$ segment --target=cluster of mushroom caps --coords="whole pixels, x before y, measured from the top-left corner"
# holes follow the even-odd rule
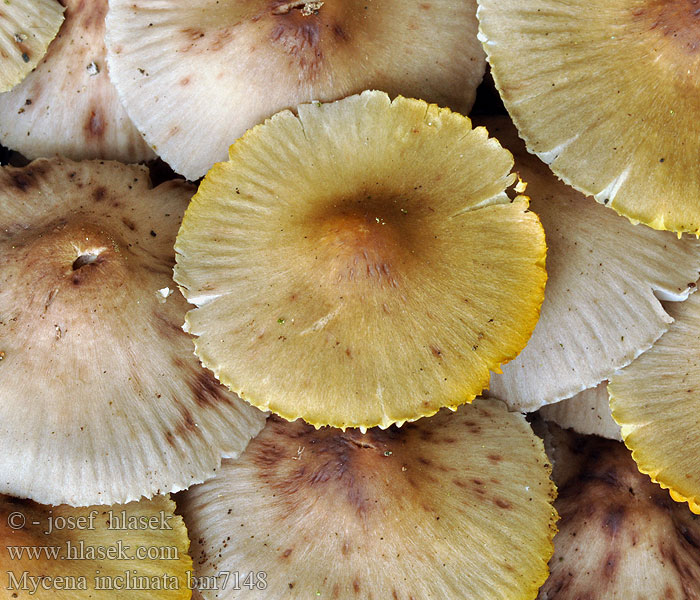
[[[0,598],[343,598],[540,599],[700,598],[700,466],[695,458],[700,447],[700,298],[695,292],[700,260],[700,233],[700,94],[700,11],[693,1],[555,0],[287,1],[275,0],[3,0],[0,11],[0,277],[0,572]],[[35,547],[57,547],[59,554],[18,552]],[[488,61],[492,77],[476,93]]]

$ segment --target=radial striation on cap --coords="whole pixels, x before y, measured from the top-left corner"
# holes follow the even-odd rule
[[[477,37],[476,0],[328,0],[322,2],[267,0],[205,0],[193,3],[170,0],[111,0],[107,26],[110,74],[132,119],[159,155],[177,171],[193,181],[204,175],[216,161],[226,160],[228,146],[250,128],[276,112],[315,100],[329,102],[369,89],[381,89],[391,94],[418,97],[468,113],[485,70],[485,56]]]
[[[698,240],[633,225],[562,183],[535,157],[527,153],[514,128],[506,117],[484,120],[488,130],[515,156],[515,169],[527,185],[526,192],[531,199],[530,207],[542,221],[548,246],[547,263],[548,280],[540,317],[531,339],[517,358],[503,367],[503,374],[492,374],[490,389],[495,396],[504,399],[512,409],[528,411],[568,398],[605,380],[649,348],[668,328],[672,320],[660,300],[684,300],[695,288],[700,270],[700,244]]]
[[[560,515],[559,530],[554,539],[554,554],[549,563],[551,574],[541,589],[537,600],[615,600],[619,599],[650,600],[692,598],[700,587],[700,523],[685,505],[674,503],[667,493],[639,472],[628,451],[622,443],[591,436],[582,436],[554,430],[553,477],[560,491],[555,506]]]
[[[700,170],[696,167],[700,148],[700,17],[695,1],[683,0],[533,0],[479,0],[480,33],[497,87],[508,110],[530,150],[544,160],[561,179],[633,221],[677,232],[700,232]]]
[[[174,514],[175,503],[166,496],[120,505],[77,508],[41,505],[31,501],[0,495],[0,548],[3,558],[3,586],[0,592],[1,599],[72,600],[114,600],[124,598],[137,598],[141,600],[189,600],[192,568],[192,560],[188,554],[190,542],[182,518]]]
[[[300,417],[315,425],[369,427],[413,420],[472,400],[488,383],[489,372],[516,355],[525,344],[537,320],[545,281],[543,231],[523,196],[512,199],[505,192],[515,181],[511,156],[481,128],[474,130],[466,117],[418,100],[391,99],[382,92],[368,92],[328,105],[300,105],[298,118],[286,110],[254,129],[230,148],[230,162],[217,164],[204,179],[187,212],[177,239],[175,277],[187,299],[198,307],[187,314],[187,329],[196,336],[196,353],[219,380],[254,405],[292,420]]]
[[[0,458],[0,492],[49,504],[110,504],[182,489],[214,475],[223,456],[237,456],[264,424],[264,416],[219,385],[193,355],[191,338],[181,328],[187,306],[172,281],[173,242],[193,188],[176,180],[151,189],[146,168],[109,162],[76,163],[65,159],[40,159],[23,169],[0,168],[0,442],[4,449]]]
[[[590,388],[568,399],[541,407],[539,411],[543,418],[549,422],[555,423],[560,427],[572,429],[578,433],[595,435],[618,441],[622,441],[620,426],[614,421],[611,412],[607,388],[608,382],[604,382],[595,387]]]
[[[20,0],[18,1],[6,1],[0,8],[0,93],[9,91],[18,84],[34,69],[45,54],[50,43],[55,37],[63,21],[64,7],[56,0]]]
[[[663,487],[670,489],[672,497],[679,502],[687,501],[692,511],[700,514],[700,470],[697,459],[700,448],[700,315],[700,295],[694,293],[687,301],[676,305],[668,305],[669,313],[677,320],[652,348],[610,380],[609,391],[613,417],[621,425],[623,437],[640,469]]]
[[[252,579],[252,589],[200,590],[204,599],[265,598],[417,598],[514,600],[533,599],[547,575],[546,563],[551,555],[556,514],[551,505],[555,494],[542,444],[521,415],[509,413],[500,401],[480,400],[453,413],[445,411],[430,419],[384,430],[374,429],[364,435],[354,430],[342,433],[329,427],[317,431],[300,421],[290,424],[274,417],[237,461],[226,461],[218,478],[184,492],[178,504],[193,539],[192,552],[196,575],[205,581],[219,573],[234,570]]]
[[[108,76],[104,40],[105,26],[104,22],[108,7],[108,0],[65,0],[65,22],[46,55],[34,71],[18,86],[10,92],[0,95],[0,142],[30,159],[60,155],[76,160],[101,158],[133,162],[149,160],[155,156],[128,117]]]

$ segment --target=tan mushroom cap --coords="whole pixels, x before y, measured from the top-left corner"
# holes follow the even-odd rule
[[[596,435],[610,439],[622,441],[620,427],[612,417],[609,401],[609,395],[607,389],[608,381],[604,382],[595,387],[590,388],[568,399],[542,407],[539,412],[547,421],[555,423],[564,428],[569,428],[579,433]]]
[[[696,166],[700,151],[700,46],[700,14],[693,0],[574,0],[563,2],[552,0],[479,0],[480,33],[497,87],[508,110],[530,150],[551,166],[555,174],[577,189],[594,197],[628,218],[662,230],[700,232],[700,171]]]
[[[182,494],[179,505],[193,539],[192,552],[197,577],[204,578],[233,569],[244,575],[267,573],[265,584],[252,589],[200,590],[204,599],[263,598],[310,599],[357,598],[525,599],[532,599],[546,577],[556,514],[550,506],[555,494],[542,444],[521,415],[509,413],[500,401],[481,400],[452,414],[444,410],[435,417],[387,430],[374,429],[364,435],[325,428],[318,431],[300,422],[289,424],[274,417],[237,461],[226,461],[219,476]]]
[[[472,400],[487,385],[489,372],[516,355],[526,342],[537,320],[545,281],[543,232],[522,195],[512,200],[505,191],[515,182],[511,156],[482,128],[473,130],[468,118],[420,101],[400,97],[392,102],[383,92],[367,92],[335,103],[299,106],[299,118],[286,110],[250,132],[230,148],[230,162],[217,164],[203,181],[186,214],[176,243],[177,261],[175,277],[187,299],[198,307],[187,314],[187,327],[196,337],[196,353],[221,381],[253,404],[292,420],[300,417],[313,424],[344,427],[383,427],[433,414],[444,406],[454,407]]]
[[[131,118],[157,152],[175,170],[193,181],[204,175],[215,162],[226,160],[228,146],[248,129],[279,111],[314,100],[329,102],[369,89],[382,89],[391,94],[418,97],[468,113],[485,69],[485,55],[477,39],[476,0],[328,0],[321,2],[266,0],[204,0],[194,3],[171,0],[111,0],[107,21],[110,73]]]
[[[49,45],[56,35],[63,21],[64,7],[56,0],[17,0],[4,2],[0,8],[0,92],[7,92],[22,81],[37,65],[46,52]]]
[[[483,120],[490,133],[515,155],[515,171],[528,184],[525,192],[531,198],[530,207],[539,217],[544,227],[548,249],[547,264],[548,280],[539,321],[528,344],[516,359],[503,367],[503,374],[492,374],[490,389],[495,396],[504,399],[512,409],[531,411],[541,406],[568,398],[605,380],[649,348],[668,328],[672,321],[659,300],[684,300],[695,286],[700,270],[700,245],[698,240],[633,225],[557,180],[537,158],[527,153],[514,128],[506,117]]]
[[[555,550],[549,565],[552,574],[540,590],[538,600],[645,600],[694,598],[700,586],[700,522],[685,506],[673,502],[667,492],[651,483],[647,477],[640,473],[623,444],[593,436],[584,437],[559,431],[556,435],[554,461],[554,478],[560,492],[555,505],[560,515],[559,530],[554,539]]]
[[[188,554],[189,541],[182,517],[174,515],[175,504],[166,496],[121,505],[74,508],[66,506],[48,506],[0,495],[0,548],[3,558],[3,584],[0,588],[0,599],[39,600],[111,600],[133,598],[140,600],[189,600],[192,565],[192,560]]]
[[[202,369],[192,351],[192,339],[180,329],[187,306],[171,281],[174,237],[193,188],[175,180],[151,190],[146,169],[109,162],[75,163],[64,159],[40,160],[23,169],[0,169],[0,445],[0,492],[52,504],[110,504],[182,489],[214,475],[222,456],[237,456],[264,424],[264,415],[237,399]]]
[[[700,336],[700,295],[694,293],[687,301],[676,305],[668,305],[669,313],[677,320],[651,349],[618,374],[611,378],[609,389],[613,417],[622,426],[622,435],[641,471],[665,488],[669,488],[673,498],[680,502],[687,501],[692,511],[700,514],[700,469],[697,458],[700,448]]]
[[[134,127],[122,106],[108,75],[104,42],[104,21],[108,6],[108,0],[65,0],[65,22],[45,57],[33,72],[18,86],[10,92],[0,95],[0,142],[7,147],[18,151],[30,159],[55,155],[63,155],[76,160],[98,158],[135,162],[151,159],[154,154]]]

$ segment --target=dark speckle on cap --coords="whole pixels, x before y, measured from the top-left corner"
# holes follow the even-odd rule
[[[25,170],[25,173],[13,173],[10,175],[10,179],[13,186],[17,189],[23,192],[26,192],[33,186],[34,182],[28,175],[28,174]]]
[[[102,138],[105,133],[107,125],[104,115],[101,108],[95,107],[89,111],[86,119],[84,129],[87,135],[88,139],[93,138]]]
[[[190,386],[195,400],[199,407],[204,407],[212,406],[220,402],[230,402],[230,399],[225,390],[216,380],[210,372],[205,370],[200,370],[194,378],[189,380]]]
[[[107,193],[107,189],[103,186],[99,186],[93,190],[92,196],[94,201],[97,202],[101,202],[105,197]]]

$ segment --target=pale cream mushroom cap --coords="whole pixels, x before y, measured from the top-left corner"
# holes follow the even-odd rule
[[[60,155],[76,160],[98,158],[134,162],[149,160],[155,156],[129,119],[108,76],[104,40],[105,26],[104,22],[108,7],[108,0],[65,0],[65,21],[43,60],[24,81],[10,92],[0,95],[0,144],[17,151],[30,159]]]
[[[65,159],[38,160],[23,169],[0,168],[0,429],[0,492],[52,504],[90,505],[124,502],[184,488],[213,476],[223,456],[237,456],[264,424],[264,416],[219,385],[194,356],[191,337],[181,330],[187,306],[171,280],[174,261],[173,242],[193,187],[174,180],[151,190],[146,168],[110,162],[72,162]]]
[[[389,430],[373,429],[363,435],[354,430],[342,433],[330,428],[316,430],[298,421],[290,424],[274,417],[237,461],[226,461],[218,477],[181,495],[179,507],[191,534],[195,574],[203,579],[228,571],[251,577],[252,585],[216,590],[199,588],[205,600],[286,598],[292,600],[351,598],[470,600],[506,600],[533,599],[546,576],[556,515],[551,505],[555,493],[542,443],[521,415],[509,413],[500,401],[480,400],[471,405]]]
[[[672,320],[660,300],[684,300],[695,287],[700,271],[700,243],[689,235],[680,240],[673,234],[633,225],[557,180],[541,161],[527,153],[513,126],[506,117],[482,119],[491,134],[515,155],[515,170],[527,184],[525,192],[531,199],[530,208],[541,218],[548,248],[547,261],[548,279],[539,321],[528,344],[518,357],[503,367],[503,373],[491,375],[490,393],[505,400],[513,410],[529,411],[570,397],[603,381],[647,350],[668,328]]]
[[[111,0],[107,23],[110,73],[130,116],[156,151],[176,171],[194,181],[204,175],[215,162],[226,160],[228,146],[248,129],[277,112],[314,100],[329,102],[369,89],[382,89],[390,94],[417,97],[468,113],[485,69],[485,55],[477,39],[476,0],[327,0],[323,2],[291,2],[276,0],[205,0],[191,3],[172,0]]]
[[[579,433],[596,435],[610,439],[622,441],[620,427],[612,417],[609,401],[609,395],[607,389],[608,382],[604,381],[596,387],[590,388],[566,400],[544,406],[539,411],[545,420],[555,423],[563,428],[572,429]]]

